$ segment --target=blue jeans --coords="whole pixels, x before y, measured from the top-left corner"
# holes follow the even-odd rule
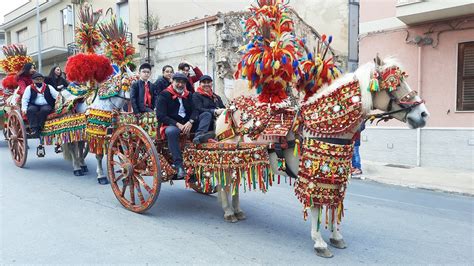
[[[183,167],[183,160],[182,155],[179,144],[179,136],[181,132],[176,126],[171,126],[171,125],[166,127],[165,132],[167,139],[168,145],[168,149],[170,150],[173,160],[174,164],[177,168],[179,167]]]
[[[361,169],[361,161],[359,151],[359,147],[361,146],[354,146],[354,150],[352,158],[352,167],[355,168]]]

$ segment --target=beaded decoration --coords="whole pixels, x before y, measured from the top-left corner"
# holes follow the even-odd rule
[[[70,114],[60,118],[50,119],[47,120],[41,132],[41,136],[43,139],[45,145],[51,145],[55,144],[60,145],[67,143],[73,142],[82,141],[86,139],[86,118],[85,114]]]
[[[272,184],[272,179],[273,175],[270,168],[268,151],[265,145],[249,147],[236,147],[235,144],[218,143],[218,148],[212,147],[216,145],[199,145],[197,148],[191,145],[184,150],[183,155],[186,168],[192,168],[196,174],[198,181],[198,185],[202,186],[206,192],[211,191],[219,184],[224,188],[228,189],[232,183],[233,190],[231,194],[235,195],[241,183],[246,190],[258,189],[265,193]]]
[[[97,154],[105,154],[106,149],[108,144],[107,135],[107,128],[112,126],[114,114],[112,113],[114,112],[95,109],[88,109],[86,131],[90,149],[88,150],[92,153]]]
[[[361,99],[361,91],[358,81],[354,81],[341,86],[328,95],[322,96],[315,101],[303,105],[301,109],[301,116],[303,128],[314,136],[323,137],[336,137],[352,131],[359,126],[363,119],[363,115]]]
[[[337,221],[340,222],[343,215],[343,204],[347,183],[351,170],[351,162],[353,151],[353,145],[340,145],[325,143],[315,139],[305,138],[302,144],[302,153],[299,166],[298,179],[294,192],[304,207],[304,217],[306,220],[307,214],[307,209],[311,207],[326,207],[326,216],[330,210],[335,218],[337,213]],[[321,221],[321,216],[318,219],[318,228]]]

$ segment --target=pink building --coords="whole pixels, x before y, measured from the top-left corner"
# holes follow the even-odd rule
[[[378,52],[382,57],[395,56],[401,61],[405,71],[409,74],[408,82],[413,89],[417,90],[426,103],[431,115],[427,127],[420,130],[409,130],[401,123],[395,121],[376,127],[370,127],[363,133],[361,153],[364,159],[375,161],[422,166],[432,166],[474,169],[474,0],[360,0],[359,63],[364,63],[373,59]]]

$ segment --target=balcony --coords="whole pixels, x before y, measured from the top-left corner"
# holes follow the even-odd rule
[[[474,0],[468,0],[445,1],[439,0],[397,0],[396,9],[396,15],[398,19],[408,25],[418,24],[433,21],[446,19],[474,14]]]
[[[60,55],[66,55],[68,51],[67,46],[65,42],[62,30],[56,29],[52,29],[42,33],[41,47],[42,51],[41,54],[43,60],[54,57]],[[35,35],[21,42],[22,43],[27,46],[28,50],[28,54],[36,61],[38,56],[38,37],[39,36]]]

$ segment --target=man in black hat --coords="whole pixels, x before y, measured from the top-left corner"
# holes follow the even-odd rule
[[[47,116],[51,113],[53,109],[55,104],[55,100],[59,93],[52,87],[44,83],[44,77],[41,73],[37,72],[32,75],[33,84],[27,86],[22,96],[22,102],[21,107],[22,113],[27,116],[31,131],[31,135],[37,136],[39,132],[44,125]]]
[[[193,124],[197,119],[197,113],[193,107],[190,93],[186,88],[188,77],[181,73],[175,73],[173,76],[171,85],[160,93],[157,101],[156,110],[158,121],[164,124],[164,131],[160,130],[161,134],[166,136],[168,143],[168,147],[173,157],[174,165],[177,170],[178,179],[183,179],[186,175],[183,165],[183,160],[181,151],[179,145],[179,134],[190,134]]]
[[[197,111],[199,115],[198,119],[199,123],[193,143],[198,144],[206,141],[210,138],[214,138],[215,134],[207,131],[213,131],[213,124],[214,118],[221,114],[225,109],[224,105],[221,98],[216,94],[212,90],[213,81],[211,77],[207,75],[204,75],[200,78],[199,85],[192,97],[193,101],[193,106]]]
[[[139,68],[139,73],[140,79],[132,84],[130,91],[130,99],[134,114],[138,114],[146,112],[152,112],[155,106],[156,100],[156,89],[154,84],[149,81],[151,74],[151,65],[148,63],[143,63]]]

